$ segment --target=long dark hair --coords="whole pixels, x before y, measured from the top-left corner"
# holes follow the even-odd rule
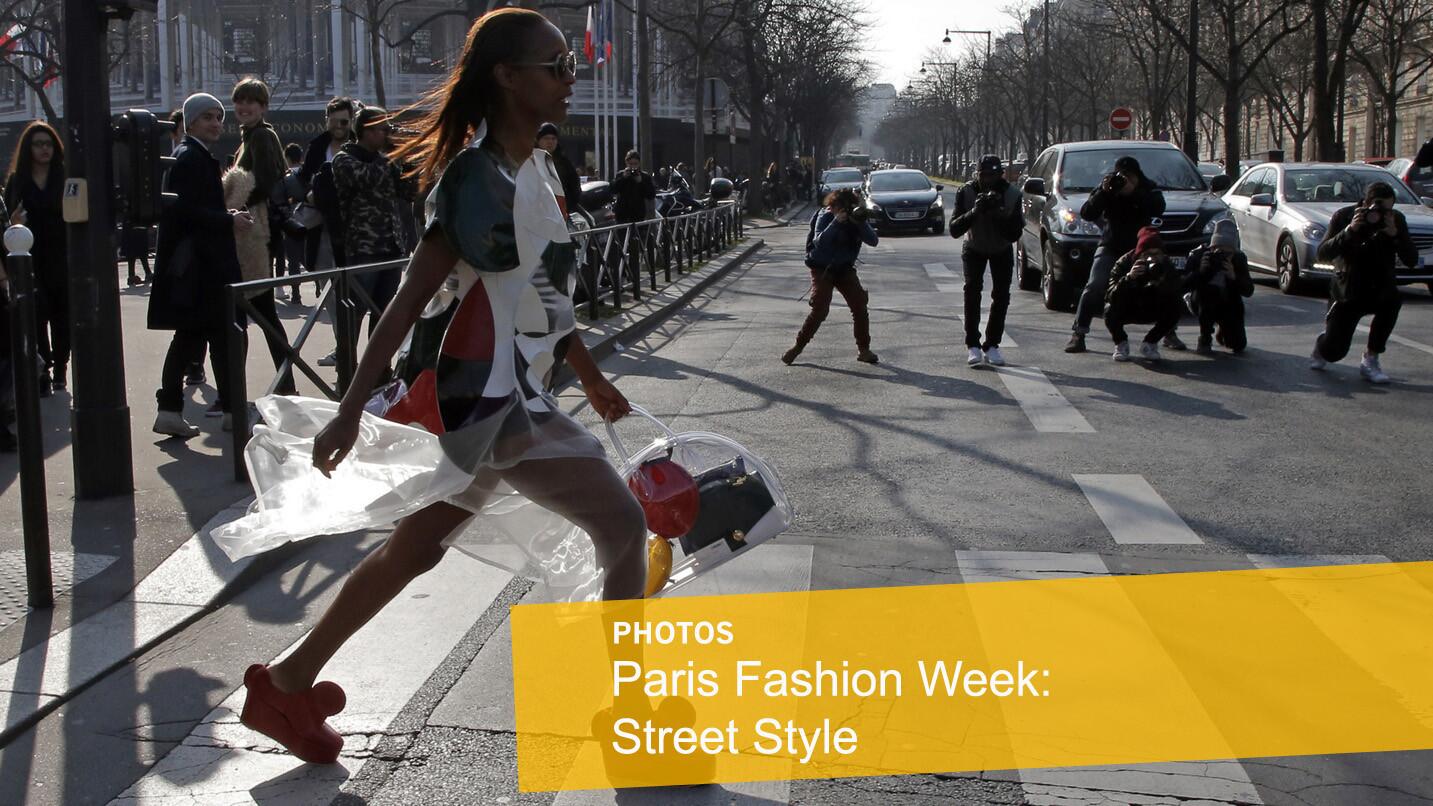
[[[461,57],[447,78],[407,111],[421,113],[415,124],[416,134],[402,140],[392,158],[415,166],[410,172],[425,190],[433,185],[444,168],[465,146],[480,124],[494,109],[500,96],[493,74],[496,65],[520,60],[531,45],[531,32],[550,22],[542,14],[525,8],[503,8],[489,12],[475,21],[469,30]]]
[[[63,175],[64,146],[56,130],[45,121],[36,120],[29,123],[22,133],[12,157],[8,179],[13,182],[16,177],[28,178],[31,174],[33,166],[31,143],[36,133],[47,133],[54,143],[54,155],[49,170],[49,177],[51,181],[46,190],[54,190],[50,186],[55,178]]]

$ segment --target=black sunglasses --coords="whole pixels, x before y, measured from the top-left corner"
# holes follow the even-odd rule
[[[569,76],[575,78],[577,66],[577,57],[574,52],[570,51],[564,55],[560,56],[549,62],[537,63],[526,63],[522,62],[510,63],[516,67],[525,67],[546,68],[550,70],[554,78],[560,81]]]

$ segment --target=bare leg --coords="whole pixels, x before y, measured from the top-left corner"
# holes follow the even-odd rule
[[[315,627],[292,654],[269,667],[270,679],[281,692],[294,693],[306,690],[313,685],[321,669],[346,641],[404,589],[415,578],[436,566],[447,550],[440,544],[454,529],[473,516],[469,511],[440,501],[401,520],[390,537],[376,550],[363,559],[348,578]]]

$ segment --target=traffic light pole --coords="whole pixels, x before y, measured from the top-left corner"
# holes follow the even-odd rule
[[[90,499],[129,494],[134,490],[130,418],[126,395],[114,239],[111,114],[108,83],[107,12],[93,0],[64,0],[65,69],[64,124],[66,143],[66,177],[83,179],[87,185],[86,222],[69,223],[70,312],[73,349],[72,456],[77,498]]]

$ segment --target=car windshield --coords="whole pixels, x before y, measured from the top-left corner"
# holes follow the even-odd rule
[[[931,188],[931,184],[925,175],[917,172],[902,172],[898,173],[888,173],[871,175],[870,188],[872,192],[910,191],[926,190]]]
[[[1090,192],[1099,186],[1104,176],[1112,172],[1116,161],[1122,156],[1131,155],[1137,159],[1144,174],[1162,190],[1182,190],[1201,191],[1206,189],[1205,183],[1188,158],[1182,152],[1172,149],[1144,149],[1140,150],[1107,150],[1071,151],[1067,153],[1060,170],[1059,189],[1067,193]]]
[[[832,183],[861,182],[863,178],[862,174],[859,169],[841,169],[829,170],[824,173],[822,181],[829,184]]]
[[[1357,168],[1349,166],[1309,169],[1285,170],[1283,181],[1283,193],[1287,202],[1303,202],[1355,203],[1362,200],[1368,186],[1374,182],[1385,182],[1393,188],[1397,204],[1420,204],[1400,181],[1391,181],[1387,171],[1374,168]]]

